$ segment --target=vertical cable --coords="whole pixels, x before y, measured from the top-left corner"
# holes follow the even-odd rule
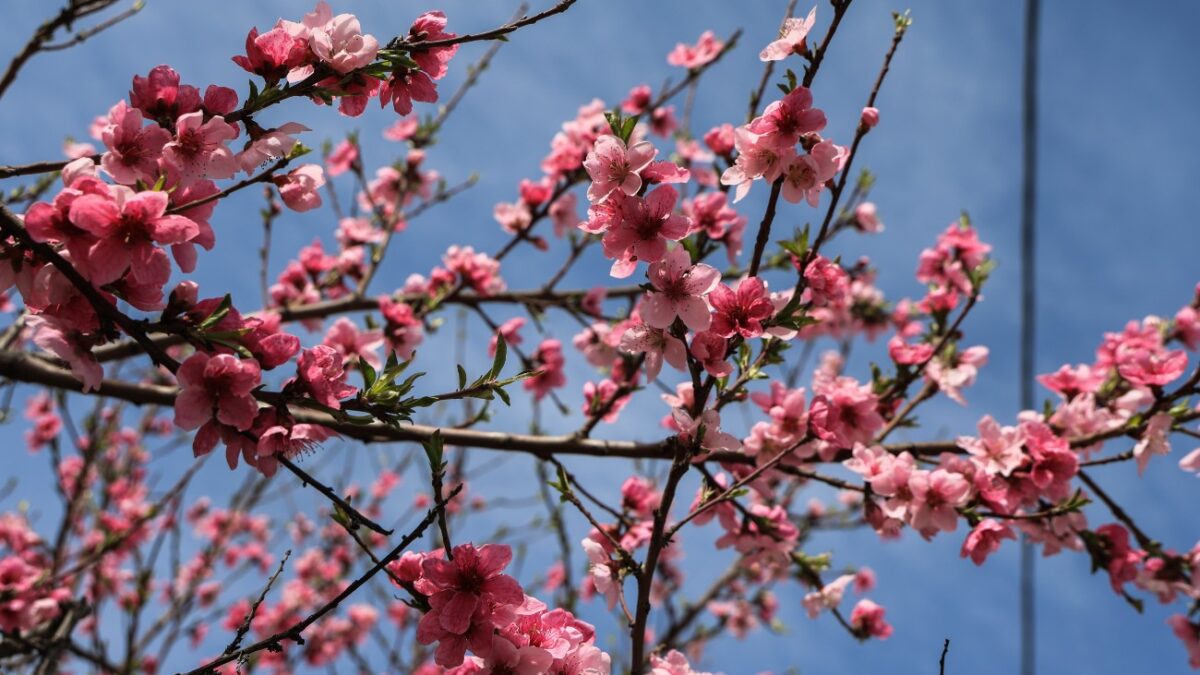
[[[1022,124],[1023,176],[1021,207],[1021,276],[1020,405],[1022,410],[1032,409],[1034,404],[1035,340],[1035,237],[1037,109],[1037,69],[1039,21],[1039,0],[1025,0],[1025,34],[1023,80],[1023,120]],[[1021,675],[1034,675],[1036,669],[1034,592],[1035,588],[1035,565],[1034,548],[1023,536],[1020,559],[1020,635]]]

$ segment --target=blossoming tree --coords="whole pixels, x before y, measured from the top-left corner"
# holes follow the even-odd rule
[[[1093,362],[1064,367],[1039,379],[1057,400],[1006,421],[987,416],[954,440],[895,443],[923,403],[941,395],[960,402],[989,354],[967,340],[968,320],[992,269],[989,250],[965,216],[947,227],[915,264],[924,296],[887,302],[869,264],[828,257],[834,237],[881,232],[868,173],[853,174],[857,151],[881,119],[874,103],[910,21],[900,14],[860,116],[837,138],[810,89],[852,1],[840,0],[753,32],[763,67],[745,118],[695,132],[675,107],[743,37],[709,32],[667,54],[680,76],[660,89],[638,84],[620,104],[588,103],[553,136],[539,176],[516,179],[516,198],[493,209],[508,243],[489,255],[464,240],[397,289],[371,284],[409,222],[471,185],[449,186],[425,161],[425,150],[510,34],[569,10],[573,0],[486,31],[460,34],[441,11],[424,12],[404,32],[384,42],[323,1],[307,14],[250,30],[235,63],[250,75],[249,90],[190,85],[169,65],[154,65],[91,126],[95,143],[67,143],[67,160],[0,167],[0,179],[19,180],[0,203],[0,289],[8,322],[0,337],[0,376],[18,386],[29,451],[50,456],[62,517],[35,522],[23,509],[0,514],[0,669],[155,673],[168,658],[194,664],[193,672],[296,671],[343,661],[361,672],[683,675],[705,658],[704,644],[723,632],[738,637],[771,622],[781,602],[794,602],[864,641],[892,635],[883,607],[868,598],[876,574],[809,548],[811,536],[826,527],[869,527],[881,537],[959,537],[962,557],[979,564],[1020,535],[1044,553],[1085,555],[1132,606],[1150,599],[1180,607],[1169,623],[1200,668],[1200,545],[1161,543],[1102,488],[1101,472],[1142,471],[1181,436],[1196,436],[1200,297],[1102,337]],[[465,524],[492,497],[468,492],[462,458],[473,449],[533,456],[548,517],[543,546],[559,558],[537,584],[521,582],[506,539],[462,541]],[[218,238],[240,236],[223,222],[226,197],[249,188],[264,191],[263,305],[193,279]],[[302,121],[264,127],[267,108],[294,116],[396,114],[385,136],[406,149],[402,158],[368,176],[355,135],[313,157]],[[488,327],[487,370],[455,369],[456,386],[439,392],[419,377],[446,364],[421,360],[418,349],[451,309],[471,314]],[[0,77],[0,97],[37,53],[85,42],[141,7],[106,16],[117,0],[74,0],[38,29]],[[269,284],[270,228],[287,211],[326,209],[337,249],[306,245]],[[581,421],[573,434],[511,433],[504,408],[518,395],[560,411],[569,386],[582,389]],[[383,444],[391,461],[366,488],[321,477],[305,460],[342,461],[335,442]],[[696,529],[710,528],[735,561],[700,597],[683,599],[684,550],[700,551]],[[842,353],[826,354],[802,386],[808,344],[831,335],[843,343],[884,339],[889,361],[865,373],[847,373]],[[226,505],[187,493],[198,466],[220,454],[240,486]],[[312,487],[327,506],[272,523],[264,507],[274,494]],[[454,94],[438,89],[463,43],[493,41]],[[541,286],[509,290],[501,264],[519,257],[549,266]],[[584,290],[559,287],[571,268],[588,257],[611,261],[609,277]],[[196,459],[171,456],[165,485],[150,481],[151,442],[183,440]],[[628,475],[617,489],[571,470],[578,455],[620,464]],[[662,428],[629,430],[616,423],[632,401],[663,405]],[[581,602],[603,603],[628,630],[606,637],[576,615]],[[552,313],[583,326],[570,343],[529,333]],[[404,472],[420,474],[426,485],[410,509],[395,494]],[[835,506],[803,507],[804,489],[819,484],[837,490]],[[568,382],[567,359],[583,359],[600,373],[590,382]],[[806,211],[814,227],[780,232],[776,214]],[[740,406],[756,421],[739,438],[722,419]],[[740,201],[755,189],[769,194],[762,214],[748,214]],[[229,634],[223,651],[198,649],[215,630]],[[1177,460],[1182,471],[1200,471],[1199,449]],[[259,577],[251,596],[231,582],[250,573]],[[356,197],[344,207],[338,196],[352,180]],[[201,543],[182,547],[182,531]]]

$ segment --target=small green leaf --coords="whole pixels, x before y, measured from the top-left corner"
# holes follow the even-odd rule
[[[229,314],[232,307],[232,302],[230,294],[226,294],[218,305],[209,316],[206,317],[198,326],[199,330],[204,330],[213,327]]]
[[[497,344],[489,379],[495,379],[500,373],[504,367],[507,356],[507,345],[504,336],[497,332]]]

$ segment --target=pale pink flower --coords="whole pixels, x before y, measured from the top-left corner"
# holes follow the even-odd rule
[[[812,108],[813,97],[810,90],[804,87],[797,87],[783,98],[768,105],[761,116],[752,121],[747,127],[748,131],[760,137],[761,142],[781,148],[790,148],[796,144],[802,136],[820,131],[826,126],[826,120],[823,110]]]
[[[871,202],[863,202],[856,207],[854,213],[854,223],[857,229],[864,232],[871,233],[877,233],[884,231],[884,225],[880,220],[877,213],[877,208],[875,204]]]
[[[291,209],[300,212],[307,211],[320,207],[322,202],[319,190],[325,183],[324,171],[320,165],[314,164],[305,164],[289,172],[283,176],[278,176],[273,179],[285,204]]]
[[[834,609],[840,605],[847,588],[855,579],[854,575],[846,574],[839,577],[833,581],[826,584],[820,589],[809,593],[804,596],[802,603],[805,608],[809,618],[816,618],[822,611]]]
[[[522,344],[522,337],[519,332],[526,322],[523,317],[514,317],[501,324],[489,342],[488,354],[490,358],[495,355],[497,347],[497,343],[499,339],[503,339],[508,346],[516,346]]]
[[[940,531],[955,531],[958,519],[957,508],[963,506],[969,501],[972,494],[971,484],[962,475],[941,469],[936,469],[932,472],[922,471],[913,471],[909,481],[909,488],[913,495],[913,503],[910,515],[912,527],[927,538]]]
[[[275,129],[268,130],[257,137],[236,156],[237,162],[242,171],[251,175],[256,169],[273,160],[288,156],[298,143],[294,135],[311,130],[303,125],[290,121]]]
[[[693,670],[683,654],[675,650],[671,650],[663,657],[656,654],[650,656],[650,670],[649,675],[711,675],[713,674]]]
[[[735,451],[741,448],[740,442],[733,436],[720,430],[721,421],[719,412],[714,409],[705,410],[698,418],[692,418],[688,412],[681,408],[677,408],[672,411],[673,418],[679,430],[679,437],[683,443],[689,445],[696,442],[695,436],[700,427],[704,426],[704,436],[697,442],[700,448],[706,450],[720,450]]]
[[[610,274],[617,278],[625,278],[632,274],[638,261],[653,263],[664,259],[667,241],[678,241],[686,236],[691,222],[684,216],[673,212],[679,194],[670,185],[662,185],[650,192],[644,199],[616,192],[619,203],[619,222],[605,233],[602,242],[605,256],[614,260]]]
[[[227,123],[218,115],[205,122],[202,111],[183,114],[176,120],[175,139],[163,146],[163,162],[178,180],[180,185],[186,185],[204,178],[221,179],[232,177],[239,167],[232,152],[226,144],[238,135],[238,128]]]
[[[584,160],[583,165],[592,181],[587,193],[589,201],[596,202],[602,201],[615,191],[619,190],[626,195],[636,195],[642,186],[642,180],[639,173],[652,162],[657,152],[656,148],[648,141],[641,141],[628,147],[620,138],[610,135],[605,135],[597,138],[593,147]]]
[[[929,362],[925,370],[926,377],[937,384],[940,391],[944,393],[951,399],[962,405],[966,404],[960,390],[974,384],[979,368],[986,364],[989,351],[987,347],[981,346],[973,346],[955,354],[951,358],[957,362],[953,365],[940,359],[935,359]]]
[[[992,416],[986,415],[978,422],[979,438],[960,436],[957,441],[958,445],[972,455],[972,462],[982,471],[988,474],[997,474],[1008,476],[1025,462],[1025,455],[1023,447],[1024,439],[1019,427],[1001,427]]]
[[[688,329],[695,332],[705,331],[711,323],[711,316],[704,298],[720,281],[720,272],[711,266],[701,263],[693,265],[688,251],[680,245],[667,252],[663,260],[650,264],[648,271],[649,281],[655,290],[647,293],[640,310],[643,321],[653,328],[666,329],[679,317]]]
[[[735,187],[733,203],[737,203],[747,195],[755,179],[762,178],[769,182],[775,182],[795,154],[793,146],[782,147],[773,143],[771,139],[752,132],[746,126],[736,128],[734,135],[734,142],[738,155],[734,165],[723,171],[720,180],[720,184]]]
[[[1002,540],[1007,539],[1015,540],[1016,536],[1010,527],[1002,524],[991,518],[986,518],[978,523],[967,536],[961,549],[960,556],[964,558],[969,557],[977,565],[982,565],[988,556],[999,549]]]
[[[372,35],[363,35],[358,18],[350,14],[339,14],[321,27],[312,29],[309,34],[309,44],[314,54],[337,72],[344,74],[365,67],[373,62],[379,47],[378,42]]]
[[[1137,463],[1139,476],[1143,474],[1152,455],[1164,455],[1169,454],[1171,448],[1169,438],[1174,419],[1170,413],[1160,412],[1152,416],[1147,423],[1140,439],[1133,449],[1133,454]]]
[[[1132,383],[1142,386],[1163,386],[1181,377],[1187,366],[1188,359],[1186,351],[1178,350],[1169,352],[1151,349],[1138,349],[1125,352],[1121,355],[1117,368],[1121,376]]]
[[[780,36],[765,47],[759,55],[760,60],[765,62],[782,60],[793,54],[804,54],[807,50],[806,40],[815,23],[816,7],[813,7],[804,19],[790,17],[785,20]]]
[[[898,365],[915,365],[927,362],[933,355],[933,345],[926,343],[920,343],[913,345],[906,343],[899,333],[890,339],[887,346],[889,355]]]
[[[632,354],[645,353],[643,364],[648,380],[655,380],[660,373],[664,361],[677,370],[686,370],[686,348],[682,341],[661,329],[656,329],[644,324],[639,324],[628,329],[621,335],[620,350]]]
[[[1200,477],[1200,448],[1197,448],[1181,459],[1179,463],[1179,468],[1182,470],[1195,473]]]
[[[394,122],[383,131],[383,136],[385,139],[399,142],[407,140],[415,134],[419,126],[419,120],[414,116],[400,118]]]
[[[103,375],[103,369],[91,352],[91,341],[56,317],[43,314],[38,314],[27,316],[26,323],[31,333],[31,339],[39,347],[52,353],[67,362],[72,372],[82,383],[83,392],[99,390]]]
[[[784,170],[781,193],[784,199],[791,203],[797,203],[803,199],[815,208],[819,203],[819,196],[828,181],[834,177],[844,164],[847,149],[824,140],[814,146],[809,153],[794,156]]]
[[[724,45],[722,41],[718,39],[712,31],[708,30],[703,32],[695,45],[680,43],[668,54],[667,61],[669,65],[692,69],[699,68],[713,61],[720,53]]]
[[[588,558],[588,571],[589,577],[596,590],[604,596],[610,610],[614,608],[622,591],[621,584],[609,555],[602,544],[590,537],[582,539],[581,544]]]
[[[360,155],[358,145],[349,139],[343,139],[332,151],[326,160],[326,172],[331,177],[335,177],[349,171],[355,162],[359,160]]]
[[[124,101],[120,101],[109,110],[107,124],[101,134],[101,140],[108,149],[101,158],[101,166],[116,182],[131,185],[140,180],[148,184],[154,184],[159,174],[158,162],[164,147],[171,138],[169,132],[156,124],[144,125],[143,115],[138,109],[129,107]]]

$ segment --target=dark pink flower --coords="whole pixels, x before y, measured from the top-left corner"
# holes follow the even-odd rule
[[[602,242],[605,256],[615,260],[610,273],[616,278],[625,278],[632,274],[638,261],[652,263],[664,259],[667,241],[678,241],[686,236],[690,227],[690,222],[686,217],[673,212],[677,199],[677,192],[670,185],[662,185],[649,193],[644,199],[617,193],[620,220],[604,234]]]
[[[1002,524],[991,518],[987,518],[979,522],[968,535],[963,544],[960,554],[963,558],[969,557],[977,565],[982,565],[988,556],[998,550],[1002,540],[1009,539],[1016,540],[1016,536],[1010,527]]]
[[[762,322],[771,317],[774,309],[767,292],[765,284],[758,277],[749,277],[740,281],[736,291],[724,284],[719,285],[707,296],[715,311],[711,329],[713,333],[728,338],[738,334],[745,338],[756,338],[764,333]]]
[[[305,65],[309,58],[308,43],[304,38],[289,34],[284,28],[278,27],[260,35],[257,28],[252,28],[247,36],[245,44],[246,54],[232,57],[233,61],[247,71],[261,76],[270,83],[275,82],[287,76],[290,70]]]
[[[342,355],[331,347],[322,344],[306,350],[300,356],[297,365],[298,384],[317,402],[334,409],[340,409],[340,400],[354,394],[357,388],[346,383]]]
[[[481,605],[520,605],[524,599],[524,593],[515,579],[502,573],[512,559],[511,549],[507,545],[489,544],[477,548],[470,543],[454,547],[452,560],[430,557],[423,560],[421,567],[423,576],[419,588],[428,594],[431,608],[429,621],[435,621],[446,631],[456,634],[464,634],[470,626],[472,616]]]

